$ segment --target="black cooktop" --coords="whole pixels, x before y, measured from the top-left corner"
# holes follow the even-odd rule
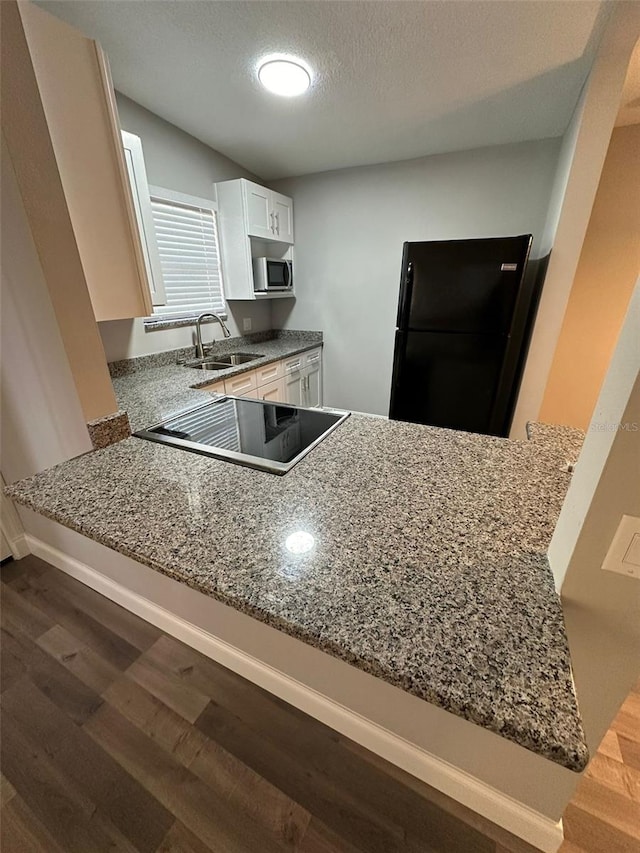
[[[343,421],[349,416],[348,412],[324,409],[311,409],[247,398],[225,396],[179,413],[149,428],[135,432],[134,436],[281,475],[288,471]]]

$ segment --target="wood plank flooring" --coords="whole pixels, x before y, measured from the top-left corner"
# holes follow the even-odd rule
[[[267,853],[278,851],[322,853],[535,853],[534,848],[155,628],[33,556],[2,566],[2,657],[0,673],[2,740],[0,793],[2,853],[137,851],[144,853]],[[605,738],[586,791],[580,790],[568,813],[567,853],[632,851],[634,811],[640,785],[640,742],[637,736],[638,695],[619,723],[615,738]],[[588,836],[600,844],[610,825],[611,846],[586,846]],[[609,826],[605,812],[613,808],[616,818]]]
[[[638,682],[625,701],[591,761],[563,817],[565,840],[558,853],[640,853],[640,682]]]

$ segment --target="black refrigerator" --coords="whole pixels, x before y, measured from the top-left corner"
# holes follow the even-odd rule
[[[532,286],[525,284],[525,274],[533,235],[513,237],[404,243],[389,416],[393,419],[498,436],[508,435],[535,308]]]

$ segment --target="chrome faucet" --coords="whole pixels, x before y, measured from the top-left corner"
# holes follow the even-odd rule
[[[214,313],[209,312],[205,312],[198,317],[196,323],[196,358],[203,358],[205,354],[202,341],[201,324],[203,319],[208,318],[215,319],[221,326],[225,338],[229,338],[231,334],[221,317]],[[213,340],[211,345],[213,345]]]

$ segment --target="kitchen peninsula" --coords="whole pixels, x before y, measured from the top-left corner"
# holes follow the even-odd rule
[[[7,492],[15,501],[144,565],[402,689],[570,769],[583,770],[588,756],[574,693],[562,612],[545,554],[569,481],[566,453],[550,441],[515,441],[353,415],[283,478],[132,438],[79,457],[9,487]],[[135,426],[160,414],[157,382],[165,368],[158,366],[145,387],[144,372],[137,375],[131,415]],[[176,388],[176,370],[176,365],[166,365],[166,386]],[[291,536],[306,533],[306,549],[291,547]]]

